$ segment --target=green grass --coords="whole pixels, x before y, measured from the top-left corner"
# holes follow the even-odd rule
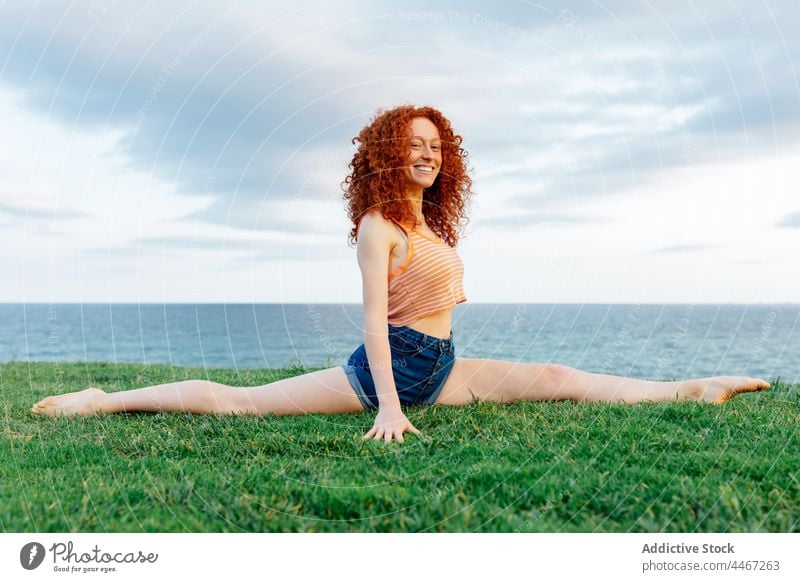
[[[482,403],[464,407],[433,406],[408,409],[407,414],[422,435],[407,435],[405,444],[362,441],[375,415],[235,416],[136,413],[83,418],[43,419],[28,410],[41,397],[96,385],[112,391],[195,378],[206,378],[236,386],[261,385],[305,370],[209,370],[166,366],[13,362],[0,365],[0,391],[4,412],[0,456],[0,530],[4,532],[444,532],[795,532],[800,530],[800,441],[798,437],[800,386],[775,383],[770,391],[737,397],[723,406],[683,403],[624,405],[525,402],[509,405]]]

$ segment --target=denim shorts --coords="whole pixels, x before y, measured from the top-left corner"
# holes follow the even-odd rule
[[[388,336],[391,352],[391,361],[394,379],[401,406],[410,406],[434,403],[446,381],[455,361],[452,330],[449,339],[443,339],[425,334],[405,326],[395,326],[388,324]],[[378,409],[379,404],[364,343],[351,354],[346,365],[342,366],[353,388],[365,409],[370,410]]]

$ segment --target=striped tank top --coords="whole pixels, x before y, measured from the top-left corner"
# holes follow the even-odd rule
[[[394,272],[389,275],[388,288],[388,323],[397,326],[407,325],[442,310],[467,301],[463,288],[464,266],[456,250],[443,241],[435,240],[414,230],[409,230],[398,222],[392,219],[395,224],[403,230],[408,241],[408,256],[402,265]]]

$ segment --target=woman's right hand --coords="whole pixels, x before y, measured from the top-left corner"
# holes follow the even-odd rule
[[[376,440],[384,439],[386,443],[390,443],[394,436],[400,443],[404,443],[403,433],[407,431],[417,434],[421,432],[413,426],[403,412],[400,406],[385,405],[380,407],[372,428],[362,439],[363,441],[372,437]]]

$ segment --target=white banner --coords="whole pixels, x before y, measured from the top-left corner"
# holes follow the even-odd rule
[[[204,580],[249,580],[255,576],[268,580],[287,576],[349,582],[371,579],[380,581],[475,580],[546,580],[586,575],[587,579],[642,580],[800,580],[798,551],[800,539],[797,534],[346,534],[233,534],[5,534],[0,536],[0,579],[9,581],[24,580],[179,580],[192,575]]]

